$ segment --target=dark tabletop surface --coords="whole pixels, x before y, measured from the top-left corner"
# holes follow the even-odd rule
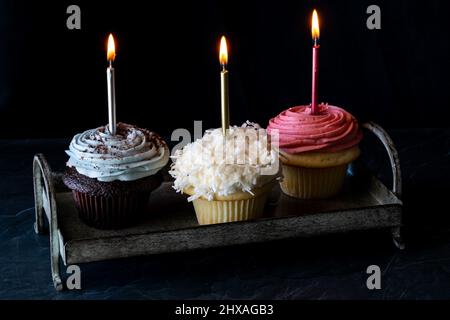
[[[388,231],[376,231],[293,240],[154,256],[81,265],[83,291],[56,292],[51,281],[48,237],[35,234],[32,227],[34,219],[31,164],[34,153],[44,153],[54,169],[63,168],[66,158],[64,150],[68,143],[68,139],[36,140],[0,140],[0,299],[248,299],[450,299],[450,207],[448,197],[450,189],[450,129],[416,129],[412,130],[388,130],[399,150],[403,173],[404,228],[403,232],[407,247],[405,251],[398,251],[393,245]],[[391,180],[387,159],[382,148],[369,138],[362,157],[389,187]],[[366,268],[371,265],[380,265],[382,272],[382,290],[369,291],[366,286]]]

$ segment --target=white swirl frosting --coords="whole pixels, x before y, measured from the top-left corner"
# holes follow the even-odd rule
[[[66,166],[73,167],[81,174],[104,182],[108,182],[117,180],[122,181],[130,181],[156,174],[162,168],[166,165],[169,159],[169,150],[163,140],[157,134],[120,122],[117,126],[117,135],[110,135],[105,126],[89,130],[74,136],[66,153],[70,156]]]
[[[202,138],[186,146],[181,150],[177,150],[172,158],[174,162],[169,173],[175,178],[174,187],[178,192],[182,192],[187,188],[193,188],[194,194],[188,198],[189,202],[201,197],[211,201],[215,195],[226,196],[240,192],[249,192],[268,183],[279,177],[280,173],[278,162],[278,153],[275,148],[270,146],[270,140],[265,129],[260,128],[259,125],[248,122],[241,127],[230,127],[225,140],[221,129],[208,130]]]

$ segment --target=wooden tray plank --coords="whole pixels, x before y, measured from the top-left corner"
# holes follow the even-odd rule
[[[63,261],[68,264],[161,253],[266,241],[296,237],[306,237],[320,234],[401,226],[401,202],[394,197],[391,202],[385,200],[383,204],[372,193],[362,190],[354,179],[349,178],[349,182],[340,195],[332,199],[322,200],[300,200],[288,197],[280,192],[279,187],[274,188],[269,200],[264,217],[258,220],[234,223],[205,226],[198,225],[192,204],[187,202],[185,196],[175,193],[170,182],[166,182],[152,194],[149,206],[148,218],[138,225],[130,228],[119,230],[99,230],[86,226],[79,218],[70,192],[58,193],[56,197],[58,206],[59,226]]]

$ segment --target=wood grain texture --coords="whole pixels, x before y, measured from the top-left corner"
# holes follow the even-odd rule
[[[253,221],[203,226],[198,225],[192,204],[188,203],[185,196],[175,193],[170,182],[166,182],[152,194],[145,220],[137,226],[121,230],[99,230],[86,226],[78,217],[70,192],[57,193],[57,201],[60,215],[59,219],[64,251],[63,256],[66,264],[80,263],[127,257],[173,252],[276,240],[297,237],[308,237],[326,234],[380,228],[393,228],[401,225],[401,202],[393,196],[381,202],[378,197],[391,192],[381,184],[373,186],[373,192],[363,191],[355,179],[349,178],[349,182],[340,195],[332,199],[316,201],[300,200],[288,197],[281,193],[278,187],[274,188],[263,218]],[[380,194],[374,193],[378,189]]]

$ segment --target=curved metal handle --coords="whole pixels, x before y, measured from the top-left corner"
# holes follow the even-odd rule
[[[42,154],[36,154],[33,160],[33,179],[34,185],[35,207],[36,220],[35,225],[35,233],[43,233],[44,229],[44,215],[47,215],[49,224],[50,247],[52,276],[55,288],[59,291],[63,289],[59,268],[59,262],[60,252],[58,232],[57,208],[56,204],[55,191],[52,177],[52,173],[49,165],[45,158]]]
[[[33,160],[33,173],[34,193],[35,199],[36,221],[35,229],[36,233],[44,233],[44,215],[46,209],[51,212],[47,212],[49,222],[49,226],[52,219],[50,213],[56,211],[56,207],[55,192],[53,182],[51,178],[51,170],[45,158],[42,154],[36,154]]]
[[[361,126],[373,133],[383,144],[386,149],[390,160],[393,176],[393,193],[397,195],[400,199],[402,194],[402,183],[400,163],[398,152],[395,146],[393,141],[386,131],[382,127],[377,124],[373,122],[367,122]]]

